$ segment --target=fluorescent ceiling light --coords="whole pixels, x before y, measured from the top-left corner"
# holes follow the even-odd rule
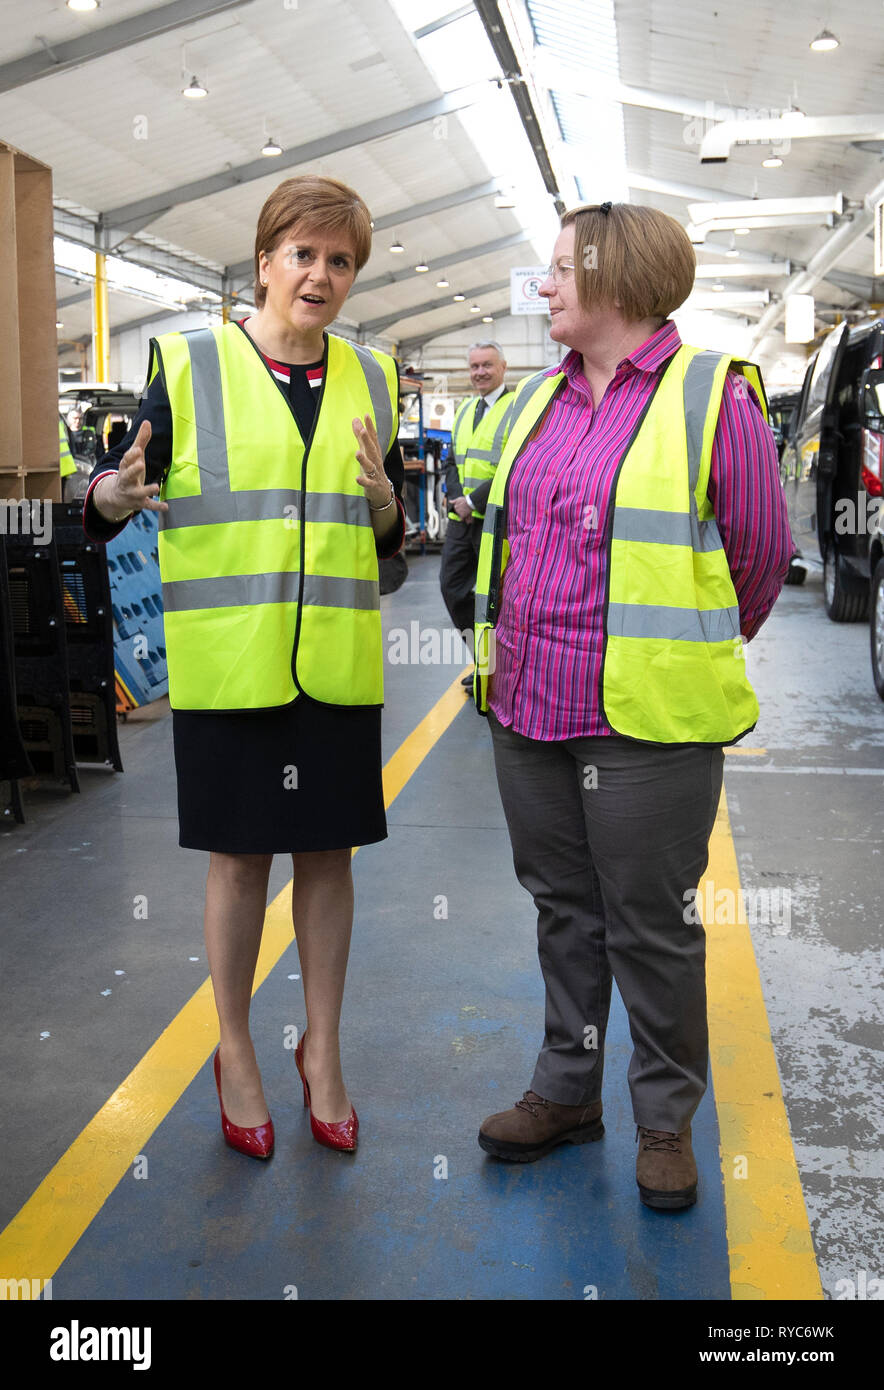
[[[840,216],[844,209],[844,195],[840,191],[834,194],[816,195],[788,198],[755,198],[712,202],[708,201],[689,203],[687,210],[691,221],[696,224],[724,219],[732,219],[739,225],[749,225],[756,219],[787,214],[801,214],[832,213]]]
[[[457,292],[452,298],[456,302],[460,302],[465,301],[466,296],[462,293]]]
[[[436,283],[436,288],[445,288],[449,287],[449,282],[447,278],[443,275]]]
[[[770,303],[770,290],[727,290],[722,286],[721,291],[713,296],[698,292],[697,286],[685,302],[687,307],[692,309],[706,307],[714,309],[733,307],[764,306]]]
[[[389,251],[394,254],[399,254],[404,253],[404,246],[396,238],[389,248]]]
[[[261,150],[261,155],[267,157],[272,157],[281,155],[282,149],[271,136]]]
[[[88,12],[97,9],[99,5],[99,0],[66,0],[67,7],[75,12]]]
[[[782,158],[776,154],[772,149],[771,152],[762,162],[762,166],[766,168],[777,168],[782,166],[783,162]]]
[[[414,268],[416,273],[423,273],[428,271],[430,266],[422,259]]]
[[[195,75],[188,86],[182,90],[181,94],[185,97],[191,99],[199,99],[208,96],[208,89],[201,84]]]
[[[791,263],[787,260],[771,260],[773,261],[742,262],[740,266],[719,264],[710,262],[697,265],[695,275],[696,280],[715,280],[733,278],[748,278],[787,277],[791,272]]]

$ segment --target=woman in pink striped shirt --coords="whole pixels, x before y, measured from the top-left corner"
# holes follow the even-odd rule
[[[696,256],[681,224],[655,209],[608,203],[566,212],[541,294],[548,298],[551,337],[571,350],[547,375],[561,377],[546,408],[506,466],[503,510],[509,554],[496,603],[495,667],[487,696],[497,775],[518,877],[538,909],[538,950],[546,987],[546,1030],[530,1088],[512,1109],[486,1118],[478,1136],[483,1149],[507,1160],[534,1161],[560,1142],[584,1143],[602,1137],[601,1074],[612,977],[626,1004],[634,1050],[628,1073],[639,1146],[636,1175],[643,1203],[668,1210],[696,1201],[696,1167],[691,1146],[691,1120],[706,1087],[708,1061],[704,931],[689,903],[705,867],[722,782],[724,737],[710,740],[702,711],[685,713],[684,683],[666,682],[671,668],[651,659],[648,679],[661,706],[672,700],[687,736],[678,740],[620,736],[608,721],[602,695],[615,605],[609,595],[615,494],[625,459],[639,439],[676,479],[687,427],[667,433],[650,407],[682,343],[670,315],[693,289]],[[755,393],[742,374],[727,370],[715,425],[702,522],[691,516],[695,571],[700,572],[710,550],[723,551],[738,606],[739,633],[749,640],[761,626],[781,590],[793,547],[778,473],[776,445]],[[639,514],[659,555],[686,542],[675,526],[689,517],[659,509]],[[699,637],[684,630],[692,645],[668,641],[702,663],[710,613],[698,583]],[[637,613],[646,622],[683,621],[692,608],[655,607],[662,598]],[[737,633],[737,607],[721,610]]]

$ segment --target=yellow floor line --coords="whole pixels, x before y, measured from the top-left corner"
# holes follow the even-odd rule
[[[733,1299],[821,1299],[822,1293],[749,930],[741,908],[738,924],[706,926],[711,1065],[719,1123]],[[50,1279],[218,1044],[218,1032],[211,983],[206,980],[86,1127],[0,1235],[0,1278]],[[389,806],[466,703],[460,674],[384,767],[385,804]],[[268,906],[254,989],[258,989],[292,941],[290,882]],[[738,872],[724,790],[710,845],[709,869],[701,887],[701,904],[707,879],[717,891],[728,887],[740,905]]]
[[[77,1137],[0,1235],[0,1278],[51,1279],[120,1181],[124,1178],[160,1123],[166,1117],[217,1046],[219,1037],[211,980],[207,978],[99,1111]],[[385,804],[389,806],[469,699],[460,683],[466,667],[384,767]],[[268,906],[253,991],[257,990],[293,940],[290,881]]]
[[[739,873],[724,788],[709,848],[709,864],[698,894],[698,905],[715,904],[719,892],[726,890],[737,911],[712,913],[723,919],[736,915],[736,922],[712,921],[707,924],[707,986],[711,1068],[719,1128],[732,1294],[734,1300],[816,1300],[823,1296],[752,940],[740,892]]]

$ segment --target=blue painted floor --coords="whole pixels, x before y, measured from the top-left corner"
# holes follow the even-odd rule
[[[276,1132],[276,1155],[265,1165],[225,1147],[209,1061],[146,1147],[148,1177],[126,1177],[52,1280],[54,1299],[279,1299],[386,1300],[730,1299],[716,1119],[711,1085],[694,1120],[694,1144],[700,1175],[699,1203],[682,1213],[655,1212],[641,1206],[634,1177],[635,1135],[626,1080],[631,1048],[623,1006],[615,992],[606,1047],[605,1138],[593,1145],[560,1147],[534,1165],[510,1165],[483,1154],[475,1139],[483,1117],[511,1105],[529,1084],[543,1029],[543,988],[537,961],[534,906],[516,881],[494,776],[488,728],[465,697],[463,710],[388,811],[389,840],[360,850],[354,861],[357,907],[342,1033],[345,1077],[360,1119],[360,1147],[354,1156],[332,1153],[313,1142],[285,1027],[305,1024],[296,943],[286,952],[253,1001],[253,1031]],[[386,758],[448,685],[458,668],[390,668],[387,675]],[[442,621],[437,588],[409,584],[387,603],[386,626],[411,617],[419,594],[423,621]],[[282,857],[275,861],[272,893],[285,881]],[[433,916],[439,894],[448,897],[448,919]],[[171,739],[170,720],[149,733]],[[189,905],[201,917],[201,899]]]

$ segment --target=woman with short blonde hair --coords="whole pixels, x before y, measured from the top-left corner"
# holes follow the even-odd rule
[[[636,1178],[642,1202],[659,1209],[678,1209],[696,1201],[697,1175],[691,1142],[691,1120],[706,1087],[708,1058],[704,931],[691,903],[705,866],[722,783],[723,748],[753,728],[759,711],[743,661],[743,642],[756,634],[781,589],[793,550],[759,373],[752,365],[684,345],[670,315],[691,292],[695,262],[688,236],[675,220],[652,208],[605,203],[566,212],[540,294],[548,300],[551,338],[569,349],[560,365],[521,381],[509,412],[508,438],[488,501],[477,582],[477,710],[487,712],[516,873],[538,908],[538,954],[546,986],[545,1035],[528,1092],[510,1109],[488,1117],[480,1128],[480,1147],[509,1161],[533,1161],[561,1142],[585,1143],[602,1137],[602,1070],[612,978],[626,1005],[634,1048],[628,1078],[638,1139]]]

